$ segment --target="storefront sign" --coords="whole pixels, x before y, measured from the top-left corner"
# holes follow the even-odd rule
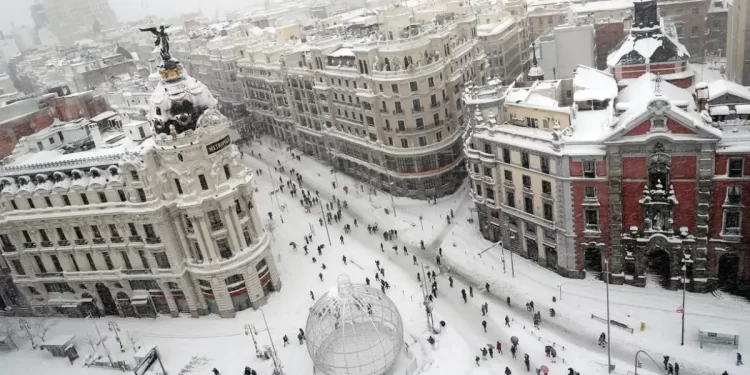
[[[227,135],[226,137],[216,142],[210,144],[206,146],[209,155],[217,152],[223,149],[232,143],[229,136]]]

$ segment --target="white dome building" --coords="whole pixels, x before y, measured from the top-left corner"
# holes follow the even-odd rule
[[[33,312],[82,317],[92,314],[142,317],[155,315],[188,313],[193,316],[215,314],[232,318],[237,311],[262,305],[268,294],[280,288],[281,283],[269,246],[269,236],[264,230],[255,205],[250,172],[242,163],[240,151],[230,141],[227,119],[216,110],[216,101],[205,85],[186,74],[180,63],[170,57],[167,49],[161,52],[166,61],[160,68],[160,79],[150,100],[149,121],[129,121],[113,112],[106,112],[90,120],[58,124],[26,137],[0,167],[0,243],[3,259],[11,269],[13,280]]]

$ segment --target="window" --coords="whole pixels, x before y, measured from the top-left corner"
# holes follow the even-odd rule
[[[738,211],[732,210],[728,210],[724,212],[724,224],[723,235],[740,235],[741,225],[741,213]]]
[[[139,235],[135,226],[133,223],[128,223],[128,226],[130,233],[131,236],[137,236]]]
[[[514,181],[513,180],[513,176],[512,171],[509,170],[505,170],[504,173],[504,177],[505,181],[510,182]]]
[[[118,195],[121,201],[121,202],[125,202],[127,199],[124,191],[122,190],[118,190]]]
[[[140,179],[137,171],[130,171],[131,177],[134,181],[140,181]]]
[[[71,204],[68,196],[66,195],[62,195],[62,198],[65,206],[70,206]]]
[[[43,229],[39,229],[39,231],[40,237],[43,242],[49,242],[49,238],[46,232],[47,231]]]
[[[596,199],[596,187],[592,186],[586,186],[584,189],[584,199]]]
[[[143,250],[139,250],[138,253],[142,263],[145,269],[149,269],[151,268]]]
[[[538,128],[538,119],[534,118],[527,117],[526,120],[526,126],[530,128]]]
[[[515,197],[514,192],[510,191],[508,192],[506,192],[506,205],[510,207],[515,207]]]
[[[533,200],[532,197],[526,196],[524,198],[524,208],[525,212],[530,214],[534,214],[533,204]]]
[[[415,120],[416,125],[416,129],[419,130],[423,130],[424,128],[424,123],[422,118],[419,118]]]
[[[48,272],[47,271],[46,268],[40,256],[34,256],[35,261],[37,265],[39,272],[43,274]]]
[[[397,125],[397,129],[400,133],[401,132],[405,131],[405,122],[402,120],[398,120]]]
[[[484,146],[484,152],[488,154],[492,154],[492,148],[490,144],[485,143]]]
[[[144,224],[143,227],[147,238],[153,238],[157,237],[154,229],[153,224]]]
[[[531,189],[531,180],[530,176],[526,175],[522,175],[522,183],[524,188],[527,189]]]
[[[35,208],[35,205],[32,199],[31,198],[27,198],[27,202],[30,208],[33,209]]]
[[[208,190],[208,185],[206,180],[205,175],[201,174],[197,177],[199,177],[200,187],[201,185],[202,190]]]
[[[527,168],[529,168],[529,154],[525,152],[521,152],[521,163],[522,167]]]
[[[230,259],[232,256],[232,252],[228,244],[228,242],[227,238],[221,238],[216,241],[217,247],[219,251],[220,256],[224,259]]]
[[[140,202],[146,202],[147,200],[147,198],[144,189],[140,188],[139,187],[136,191],[138,195]]]
[[[77,239],[84,239],[84,237],[81,228],[75,225],[74,230]]]
[[[89,201],[87,195],[85,193],[81,193],[80,195],[82,202],[84,205],[88,205],[89,203]]]
[[[437,133],[436,131],[436,142],[441,142],[442,140],[442,134],[439,130]]]
[[[91,225],[91,227],[94,238],[101,238],[101,234],[99,229],[97,225]]]
[[[481,196],[482,194],[482,185],[480,184],[475,184],[475,191],[476,195]]]
[[[550,172],[550,163],[549,158],[545,157],[540,157],[541,171],[546,174],[549,174]]]
[[[391,87],[393,93],[398,93],[399,91],[398,84],[392,84]]]
[[[543,194],[550,195],[551,195],[551,183],[548,181],[542,181],[542,190]]]
[[[585,160],[582,162],[583,170],[583,176],[586,178],[595,178],[596,176],[595,165],[595,161],[593,160]]]
[[[741,203],[742,193],[741,186],[728,186],[727,189],[726,201],[725,204],[728,204],[737,205]]]
[[[125,265],[126,269],[132,269],[132,265],[130,261],[129,257],[126,251],[121,251],[121,256]]]
[[[491,177],[492,177],[492,169],[488,167],[483,167],[483,172],[484,176]]]
[[[585,231],[599,231],[598,218],[598,209],[587,208],[584,212],[585,226]]]
[[[75,293],[74,291],[67,283],[63,282],[59,282],[57,283],[45,283],[44,286],[47,292],[50,293]]]
[[[13,210],[18,210],[18,207],[16,202],[14,201],[16,200],[10,200]]]
[[[49,197],[44,197],[45,202],[47,206],[47,207],[51,207],[53,206],[51,201]]]
[[[422,110],[421,101],[418,99],[414,99],[413,102],[413,110],[416,111],[420,111]]]
[[[398,113],[402,113],[403,111],[402,107],[401,102],[397,101],[394,104],[395,108],[395,112]]]
[[[26,275],[26,273],[20,261],[16,259],[15,259],[10,260],[10,261],[17,274],[22,275]]]
[[[218,210],[213,210],[208,212],[209,223],[210,223],[212,230],[218,230],[222,228],[223,228],[223,223],[220,217],[220,214]]]
[[[389,146],[393,146],[393,141],[392,137],[388,137],[388,142]]]
[[[225,173],[225,177],[228,181],[231,177],[231,174],[229,165],[227,164],[226,163],[223,167],[224,173]]]
[[[552,203],[547,202],[543,202],[543,211],[544,219],[549,221],[553,221],[553,207]]]
[[[102,255],[104,259],[105,263],[106,266],[108,270],[114,270],[114,266],[111,258],[108,252],[102,252]]]
[[[57,256],[58,255],[50,255],[51,259],[57,273],[58,272],[63,272],[63,269],[61,265]]]
[[[108,224],[108,228],[112,237],[119,237],[119,232],[116,225],[114,224]]]
[[[426,137],[422,136],[418,138],[420,148],[421,147],[423,147],[427,145]]]
[[[728,170],[729,168],[728,176],[731,177],[741,177],[743,173],[743,159],[741,158],[730,158],[728,163],[729,167]]]
[[[178,178],[175,178],[174,181],[176,189],[178,193],[178,194],[182,195],[183,193],[183,191],[180,182]]]
[[[401,144],[402,148],[408,148],[408,140],[406,139],[401,139]]]
[[[428,80],[428,86],[430,87],[434,87],[434,79],[431,77],[429,77]]]
[[[59,240],[61,241],[65,241],[66,239],[65,233],[64,232],[62,228],[56,228],[56,232]]]
[[[87,253],[86,256],[88,262],[91,270],[95,271],[97,270],[96,265],[91,254],[92,253]]]
[[[156,259],[157,268],[164,269],[170,269],[171,267],[170,263],[166,255],[166,253],[162,252],[156,252],[158,253],[154,253],[155,261]]]
[[[410,82],[410,90],[413,91],[418,91],[418,87],[417,82]]]
[[[76,259],[74,255],[73,254],[69,254],[69,258],[74,267],[74,268],[76,272],[80,272],[80,269]]]
[[[98,192],[98,196],[100,203],[107,203],[107,198],[105,193],[103,192]]]
[[[656,129],[658,130],[665,129],[665,120],[662,118],[656,118],[652,119],[652,129]]]
[[[691,29],[691,34],[695,36],[696,35],[698,35],[699,31],[699,27],[695,26],[694,25]]]
[[[508,149],[503,149],[502,152],[503,158],[503,162],[506,163],[511,163],[511,159],[510,150]]]
[[[30,236],[29,232],[26,230],[22,230],[22,234],[26,243],[34,242]]]

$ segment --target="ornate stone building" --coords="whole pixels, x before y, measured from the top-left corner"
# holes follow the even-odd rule
[[[280,289],[281,283],[269,246],[269,240],[258,215],[253,191],[250,187],[252,176],[242,163],[240,151],[229,142],[228,120],[216,110],[216,101],[204,84],[187,75],[179,63],[169,58],[160,71],[161,79],[150,99],[149,121],[128,121],[111,112],[86,120],[52,126],[21,142],[0,168],[0,240],[2,256],[10,267],[13,280],[36,313],[49,313],[80,317],[89,315],[148,316],[185,313],[195,317],[209,313],[231,318],[237,311],[262,305],[270,292]]]

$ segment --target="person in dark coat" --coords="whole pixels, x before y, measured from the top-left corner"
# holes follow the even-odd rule
[[[485,285],[485,286],[487,293],[489,293],[490,285],[487,281]]]
[[[218,369],[214,368],[213,367],[212,373],[213,371],[214,375],[220,375],[220,373]]]
[[[675,362],[674,369],[675,375],[679,375],[679,364]]]
[[[511,370],[507,367],[505,369],[505,375],[510,375],[512,374]]]
[[[742,357],[741,353],[738,352],[736,356],[736,365],[738,366],[743,365]]]
[[[476,365],[479,366],[480,357],[478,356],[476,356],[475,359]]]
[[[663,359],[664,357],[663,361],[664,365],[664,370],[667,370],[668,368],[669,361],[670,357],[668,356],[664,356]]]
[[[514,359],[516,359],[516,352],[517,350],[515,345],[511,347],[511,352],[513,360]]]
[[[469,294],[473,299],[473,288],[470,284],[469,289]]]
[[[674,368],[672,364],[670,363],[669,362],[668,367],[667,374],[670,375],[674,375]]]
[[[490,358],[494,358],[493,352],[494,350],[493,346],[490,345],[489,348],[489,352]]]
[[[506,314],[505,321],[505,325],[509,327],[510,327],[509,321],[510,321],[508,316]]]
[[[487,324],[486,320],[483,320],[482,323],[483,329],[484,327],[484,331],[486,334],[487,330]]]
[[[530,370],[530,361],[529,356],[528,354],[524,354],[524,363],[527,369],[527,372],[531,371]]]
[[[502,345],[498,340],[496,344],[496,348],[498,352],[498,353],[503,354],[502,351]]]
[[[314,295],[314,294],[311,290],[310,293],[312,300],[315,300]]]
[[[453,286],[453,281],[452,276],[449,276],[449,282],[451,289]]]

